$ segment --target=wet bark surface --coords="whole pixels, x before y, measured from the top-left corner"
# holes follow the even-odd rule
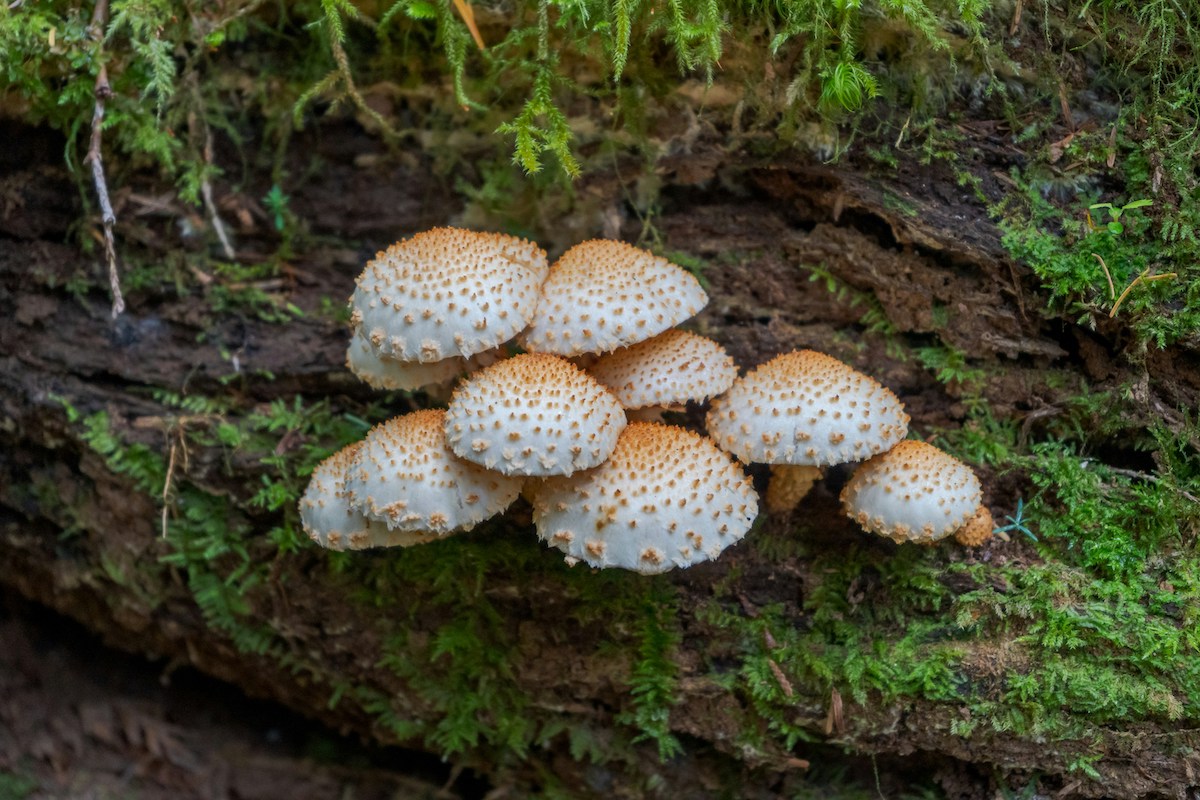
[[[325,164],[293,199],[293,211],[310,223],[314,245],[291,262],[279,290],[306,314],[283,325],[237,311],[217,312],[202,291],[180,296],[156,286],[127,290],[128,312],[113,322],[100,288],[77,287],[73,277],[96,274],[98,258],[66,242],[79,212],[76,187],[59,166],[54,140],[33,128],[14,129],[23,149],[0,164],[0,506],[0,581],[12,591],[73,618],[118,648],[187,665],[343,731],[393,745],[396,737],[355,704],[329,702],[334,677],[376,687],[417,717],[431,713],[398,677],[379,666],[380,636],[345,599],[351,587],[325,568],[325,554],[310,549],[274,560],[271,583],[253,594],[253,613],[304,658],[304,671],[240,649],[206,622],[177,569],[146,569],[172,550],[160,535],[161,501],[140,492],[84,444],[62,401],[83,415],[105,410],[123,439],[167,456],[172,442],[152,390],[222,394],[243,410],[302,393],[356,411],[375,397],[343,369],[346,330],[321,309],[342,303],[366,257],[398,237],[455,219],[462,209],[448,182],[418,158],[391,159],[351,124],[330,123],[308,146]],[[999,414],[1023,419],[1027,433],[1058,412],[1067,385],[1139,385],[1146,420],[1199,403],[1200,356],[1180,349],[1153,356],[1153,370],[1125,359],[1114,331],[1087,331],[1045,313],[1030,274],[1005,256],[994,223],[945,167],[910,165],[883,177],[853,160],[835,167],[800,160],[757,163],[700,142],[691,157],[661,164],[662,213],[654,220],[667,247],[708,261],[704,274],[712,300],[693,327],[721,341],[744,369],[792,348],[813,347],[845,360],[891,387],[904,401],[917,431],[961,423],[966,413],[957,396],[917,363],[890,355],[884,338],[865,331],[862,308],[831,294],[809,269],[818,265],[851,290],[871,294],[898,335],[913,343],[936,336],[989,368],[984,394]],[[708,625],[685,616],[672,730],[687,739],[687,755],[661,765],[650,747],[639,747],[632,772],[659,776],[689,796],[713,794],[732,771],[753,770],[755,796],[775,796],[803,758],[878,754],[886,765],[933,765],[967,796],[984,796],[990,770],[1040,772],[1065,796],[1178,796],[1200,770],[1198,733],[1151,721],[1138,730],[1107,730],[1099,740],[1046,742],[981,729],[970,740],[949,733],[958,708],[934,703],[858,704],[845,700],[844,727],[827,732],[828,700],[796,704],[796,722],[825,744],[747,756],[737,743],[744,702],[711,678]],[[487,592],[516,646],[516,682],[539,709],[604,730],[626,703],[629,662],[604,656],[605,631],[572,617],[575,599],[559,596],[561,584],[539,574],[490,575]],[[801,622],[807,565],[800,559],[775,562],[744,545],[721,559],[669,577],[685,609],[705,601],[714,583],[735,576],[744,614],[780,602]],[[193,446],[176,477],[243,504],[263,474],[257,460]],[[170,215],[158,220],[140,187],[118,195],[124,249],[152,258],[164,249],[194,247]],[[536,785],[543,770],[584,792],[633,796],[643,791],[625,779],[569,757],[561,742],[535,753],[536,767],[507,771]],[[600,174],[579,187],[597,213],[566,228],[636,238],[639,226],[616,174]],[[848,539],[880,549],[840,514],[836,492],[845,475],[835,472],[803,512],[817,546],[838,547]],[[239,244],[242,253],[270,252],[269,224],[245,197],[261,197],[264,185],[222,194],[226,215],[248,208]],[[944,558],[1020,563],[1037,557],[1016,540],[975,552],[947,550]],[[986,503],[1010,502],[1022,478],[983,472]],[[997,674],[1005,655],[977,650],[964,667],[979,682]],[[1100,783],[1067,773],[1067,764],[1087,753],[1099,754]],[[997,150],[993,163],[968,164],[991,193],[1003,191],[991,172],[1005,155]],[[518,507],[502,535],[525,536],[540,551]],[[787,536],[792,522],[775,518],[751,536]],[[124,711],[102,713],[100,740]],[[487,773],[486,755],[467,755],[461,762]],[[30,482],[54,488],[53,498],[29,496]],[[440,620],[416,622],[414,636],[429,636]]]

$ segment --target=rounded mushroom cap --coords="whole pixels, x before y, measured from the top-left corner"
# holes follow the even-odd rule
[[[384,524],[368,519],[357,509],[352,506],[345,489],[348,470],[358,457],[363,443],[357,442],[329,456],[315,468],[299,506],[302,527],[311,540],[324,547],[336,550],[357,549],[386,546],[406,546],[423,543],[428,538],[415,534],[389,530]]]
[[[425,386],[446,383],[467,372],[494,362],[499,352],[488,351],[468,357],[454,356],[440,361],[425,363],[399,360],[383,355],[371,343],[361,328],[355,328],[347,350],[346,366],[354,374],[373,388],[379,390],[415,390]]]
[[[705,337],[672,328],[652,338],[601,357],[589,370],[590,374],[607,387],[626,409],[682,404],[690,400],[700,402],[727,391],[738,374],[733,360],[719,343]]]
[[[719,446],[746,462],[782,463],[821,466],[861,460],[890,448],[907,434],[908,417],[896,395],[878,382],[830,356],[803,349],[778,356],[736,380],[728,392],[714,400],[707,418],[707,429]]]
[[[957,542],[968,547],[978,547],[991,540],[995,524],[989,508],[981,504],[976,510],[974,514],[954,535]]]
[[[620,567],[649,575],[715,558],[748,531],[758,511],[757,494],[740,466],[705,437],[681,428],[654,423],[634,422],[624,430],[610,459],[594,470],[571,477],[547,478],[533,492],[534,521],[540,538],[566,553],[569,564],[581,559],[594,567]]]
[[[935,447],[920,441],[905,440],[887,452],[873,457],[859,467],[843,489],[841,500],[846,513],[866,529],[896,541],[932,542],[949,535],[964,525],[980,505],[981,489],[979,480],[968,466]]]
[[[446,445],[444,434],[445,411],[440,410],[421,410],[394,418],[373,428],[364,440],[359,457],[349,471],[346,486],[350,500],[367,518],[383,522],[391,531],[426,531],[440,535],[470,528],[507,508],[519,494],[522,480],[490,472],[456,457]]]
[[[609,457],[627,420],[618,401],[594,379],[564,359],[546,354],[522,354],[483,369],[460,384],[453,394],[445,419],[445,436],[453,452],[474,463],[508,474],[537,476],[568,475],[577,470],[592,468]]]
[[[547,273],[545,252],[533,244],[510,236],[451,228],[436,228],[392,245],[369,262],[358,278],[351,300],[353,324],[361,329],[382,355],[406,361],[435,362],[454,356],[470,356],[498,346],[515,336],[532,318],[539,299],[539,288]]]
[[[550,269],[534,319],[520,337],[519,342],[530,351],[570,356],[611,351],[649,338],[696,314],[707,304],[708,298],[695,277],[671,262],[625,243],[611,240],[589,240],[567,250]]]

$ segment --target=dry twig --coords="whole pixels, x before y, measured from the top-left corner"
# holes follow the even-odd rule
[[[89,147],[83,163],[90,164],[100,210],[103,228],[105,255],[109,274],[112,297],[112,315],[114,319],[124,311],[125,306],[121,290],[116,257],[113,231],[116,219],[109,197],[101,152],[102,125],[105,112],[105,101],[113,95],[105,66],[102,62],[95,80],[94,93],[95,103]],[[92,25],[99,42],[103,42],[103,33],[108,17],[108,0],[98,0],[93,10]],[[102,44],[98,44],[97,53],[102,49]]]

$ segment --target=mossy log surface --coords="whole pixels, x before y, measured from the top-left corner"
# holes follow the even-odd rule
[[[1200,779],[1200,718],[1160,714],[1112,725],[1070,708],[1053,709],[1054,730],[1011,730],[985,719],[964,729],[981,701],[1005,702],[1005,675],[1034,670],[1040,651],[1021,640],[932,630],[922,648],[953,642],[949,687],[922,693],[838,692],[839,680],[807,683],[776,650],[791,631],[807,631],[829,558],[846,551],[861,568],[843,599],[847,620],[874,604],[920,608],[902,596],[886,565],[897,559],[942,573],[924,618],[946,617],[945,598],[989,585],[1004,593],[1010,571],[1043,559],[1021,536],[972,551],[951,546],[915,554],[859,531],[837,508],[837,470],[793,518],[766,520],[717,562],[655,578],[570,570],[537,542],[520,506],[503,522],[426,548],[337,558],[308,546],[282,551],[265,535],[280,517],[248,502],[262,484],[264,455],[180,437],[212,423],[204,414],[232,420],[298,396],[353,415],[380,399],[343,370],[346,329],[321,308],[341,305],[366,257],[395,238],[458,218],[461,202],[422,159],[376,160],[369,171],[352,162],[377,146],[350,124],[328,123],[307,145],[326,165],[291,201],[318,241],[288,263],[285,291],[304,315],[279,325],[237,308],[217,311],[209,297],[152,287],[130,290],[126,314],[112,322],[102,284],[71,292],[71,277],[98,261],[63,242],[76,215],[74,187],[34,129],[17,130],[28,148],[4,164],[7,202],[0,220],[0,582],[79,620],[116,646],[188,664],[349,732],[450,756],[512,787],[557,786],[581,795],[714,796],[734,785],[745,797],[785,795],[803,780],[804,764],[845,751],[991,774],[1038,774],[1069,796],[1181,796]],[[866,327],[853,295],[872,296],[900,342],[939,338],[988,371],[982,393],[998,417],[1018,419],[1035,436],[1043,415],[1080,387],[1139,386],[1146,421],[1199,404],[1200,356],[1179,346],[1128,364],[1106,330],[1088,331],[1046,313],[1030,273],[1007,257],[986,211],[940,166],[905,165],[882,176],[869,163],[755,162],[699,141],[693,153],[659,163],[663,211],[654,221],[666,249],[699,258],[712,300],[692,327],[725,343],[743,369],[797,346],[827,351],[878,378],[905,401],[917,433],[961,425],[967,413],[955,391]],[[162,537],[164,495],[169,526],[189,512],[180,503],[206,494],[228,519],[204,521],[236,532],[263,581],[238,587],[236,624],[265,633],[253,645],[197,604],[202,565],[161,561],[179,548],[172,528]],[[105,411],[113,436],[169,465],[169,491],[150,492],[86,439],[80,420]],[[576,190],[598,211],[567,229],[637,237],[617,174],[596,173]],[[1026,477],[980,469],[987,501],[1002,518],[1025,487]],[[173,409],[152,391],[223,398],[220,412]],[[207,568],[223,579],[242,561],[217,551]],[[840,298],[810,274],[817,264],[848,290]],[[275,455],[309,444],[281,429]],[[999,194],[986,160],[969,167]],[[422,400],[396,395],[387,404],[397,414]],[[771,669],[755,686],[748,658]],[[570,235],[549,233],[547,245],[560,250]]]

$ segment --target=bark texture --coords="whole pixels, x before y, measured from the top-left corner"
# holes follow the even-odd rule
[[[327,164],[292,202],[320,240],[355,241],[359,247],[315,246],[290,263],[284,290],[306,316],[278,325],[238,310],[214,312],[210,297],[127,286],[127,313],[112,323],[101,288],[72,292],[73,276],[97,274],[99,258],[65,244],[77,194],[37,130],[19,129],[24,150],[4,164],[0,245],[0,582],[76,619],[118,647],[181,661],[345,730],[394,744],[400,735],[356,696],[330,702],[344,686],[372,689],[401,717],[428,722],[442,712],[416,684],[380,663],[389,633],[355,597],[358,566],[330,571],[326,554],[310,549],[282,555],[261,538],[274,516],[246,505],[265,471],[258,458],[193,444],[184,452],[164,421],[186,413],[164,408],[151,390],[223,396],[236,414],[299,394],[356,410],[375,396],[343,370],[345,331],[321,311],[323,297],[340,306],[366,256],[398,237],[453,219],[463,211],[451,190],[421,159],[370,171],[354,166],[354,156],[375,147],[351,126],[330,125],[311,144]],[[1147,420],[1200,398],[1200,358],[1184,349],[1152,355],[1150,368],[1125,362],[1108,331],[1089,332],[1045,313],[1030,275],[1005,257],[995,225],[944,167],[912,166],[880,178],[865,164],[756,163],[699,142],[694,152],[661,162],[662,214],[654,221],[667,247],[705,260],[711,302],[694,327],[724,343],[744,369],[797,346],[824,350],[873,375],[900,395],[919,430],[961,422],[966,412],[956,396],[917,363],[890,355],[884,338],[864,331],[863,309],[833,295],[807,269],[819,265],[850,290],[876,297],[888,322],[909,342],[936,336],[990,369],[984,393],[998,414],[1024,419],[1027,432],[1062,398],[1043,379],[1049,371],[1097,388],[1135,382]],[[632,636],[580,611],[577,576],[566,583],[557,568],[487,570],[484,594],[501,615],[488,623],[506,643],[511,682],[530,718],[588,730],[601,749],[622,750],[620,767],[571,756],[568,739],[547,730],[524,759],[469,744],[457,758],[516,787],[560,782],[583,794],[709,796],[749,770],[744,796],[783,793],[802,762],[841,752],[905,757],[943,770],[1040,772],[1055,778],[1067,796],[1181,796],[1200,770],[1200,735],[1193,726],[1151,718],[1135,729],[1095,727],[1087,740],[1042,741],[981,726],[968,738],[950,730],[964,708],[920,699],[858,703],[798,685],[789,721],[813,739],[789,751],[769,736],[750,748],[745,727],[763,724],[738,677],[719,679],[741,646],[689,611],[710,602],[717,583],[740,602],[731,610],[751,620],[764,606],[781,604],[798,627],[806,624],[800,605],[813,578],[803,557],[772,558],[754,537],[789,537],[796,520],[772,519],[719,561],[660,579],[678,599],[678,645],[668,653],[677,677],[667,728],[683,738],[685,754],[661,763],[651,744],[627,745],[632,662],[626,650],[605,646]],[[176,445],[173,479],[226,499],[250,525],[251,558],[271,560],[270,580],[247,594],[249,618],[275,631],[272,650],[249,653],[205,619],[181,570],[159,562],[174,546],[160,537],[161,499],[140,490],[84,442],[65,405],[84,415],[104,410],[124,442],[144,444],[166,461]],[[577,191],[588,206],[547,243],[561,249],[577,232],[639,234],[616,174],[594,175]],[[818,489],[804,514],[811,547],[892,547],[860,533],[838,510],[835,485]],[[429,615],[409,620],[401,607],[389,610],[415,650],[427,647],[457,610],[433,601]],[[169,241],[169,227],[130,227],[117,232],[124,255],[189,244]],[[481,535],[525,537],[524,560],[558,560],[537,545],[519,508],[506,524]],[[944,559],[983,558],[1010,564],[1035,556],[1015,539],[974,555],[948,550]],[[985,474],[986,502],[1010,506],[1020,478]],[[996,655],[968,644],[963,669],[972,681],[987,681]],[[1090,754],[1101,781],[1067,769]],[[996,192],[988,163],[969,165]],[[417,749],[438,749],[417,735],[398,742]],[[407,553],[362,554],[374,566]],[[168,240],[133,243],[137,229]],[[129,219],[136,198],[117,196]],[[413,586],[414,597],[432,597],[429,587]],[[443,546],[471,548],[471,537]]]

